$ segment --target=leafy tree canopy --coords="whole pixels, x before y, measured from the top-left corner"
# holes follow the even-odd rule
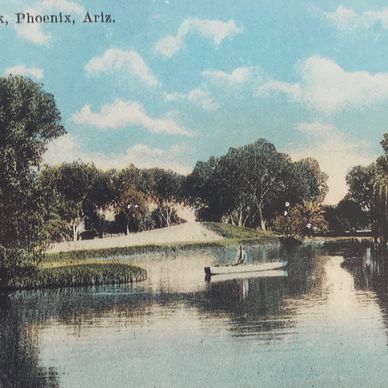
[[[65,133],[64,127],[60,124],[61,118],[52,95],[45,92],[41,85],[21,76],[0,77],[0,211],[1,215],[0,220],[0,267],[5,267],[4,263],[8,262],[8,268],[14,264],[19,267],[12,258],[11,264],[9,258],[25,257],[27,264],[38,256],[36,248],[43,243],[44,235],[42,228],[46,211],[42,198],[44,197],[43,188],[39,186],[36,176],[38,167],[40,163],[47,144],[51,140]],[[26,254],[13,255],[15,250],[25,250]],[[0,278],[8,275],[0,274]]]
[[[229,149],[226,155],[216,158],[212,157],[206,162],[198,162],[192,174],[187,177],[185,184],[185,192],[189,194],[189,201],[199,209],[199,213],[206,219],[217,221],[223,219],[234,224],[255,226],[260,225],[264,230],[268,218],[270,218],[283,207],[286,200],[295,203],[305,200],[316,201],[322,201],[327,192],[326,175],[320,169],[318,164],[314,159],[308,158],[296,163],[292,163],[288,155],[278,152],[273,144],[263,139],[260,139],[254,143],[242,147]]]

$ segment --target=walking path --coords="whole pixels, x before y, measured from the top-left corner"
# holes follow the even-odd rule
[[[187,209],[182,209],[180,216],[188,221],[182,224],[159,229],[152,230],[136,233],[132,233],[127,236],[106,237],[99,239],[63,242],[52,244],[48,250],[49,253],[68,251],[92,249],[99,249],[130,246],[141,245],[186,242],[194,241],[199,242],[215,241],[223,239],[223,237],[205,227],[200,222],[195,222],[193,214]]]

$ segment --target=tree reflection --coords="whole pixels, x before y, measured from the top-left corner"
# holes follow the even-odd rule
[[[1,375],[0,386],[58,386],[58,376],[54,370],[39,367],[38,336],[35,327],[49,321],[72,329],[71,333],[78,335],[83,328],[88,327],[94,322],[106,318],[108,323],[120,327],[127,327],[137,324],[146,325],[152,315],[158,318],[169,317],[175,310],[188,308],[199,312],[200,320],[226,318],[225,322],[232,335],[245,335],[256,336],[262,333],[270,333],[269,338],[275,338],[278,332],[295,326],[299,307],[318,297],[325,298],[323,287],[325,280],[324,258],[320,258],[320,249],[311,246],[292,248],[275,246],[252,252],[252,259],[269,261],[286,259],[289,263],[287,277],[276,277],[241,279],[204,284],[202,288],[195,291],[171,290],[162,287],[158,290],[148,289],[143,285],[107,286],[26,292],[17,292],[6,298],[0,311],[1,336],[0,343],[0,371],[7,371]]]
[[[129,326],[134,323],[146,322],[159,305],[168,309],[159,309],[157,314],[165,314],[182,304],[198,310],[205,316],[213,316],[224,315],[230,317],[231,327],[255,332],[272,330],[292,325],[292,318],[296,314],[294,301],[316,295],[321,296],[325,273],[323,266],[324,260],[316,260],[317,248],[309,246],[290,249],[274,244],[264,249],[255,250],[250,248],[251,260],[289,260],[288,277],[278,277],[239,279],[209,284],[201,290],[193,292],[170,291],[161,287],[158,292],[149,291],[136,286],[106,286],[74,289],[48,290],[15,293],[14,300],[23,304],[23,321],[29,324],[41,323],[54,318],[60,324],[77,326],[80,330],[92,320],[113,316],[119,316],[122,325]]]
[[[58,377],[56,371],[52,368],[46,368],[39,366],[39,355],[37,335],[33,327],[25,326],[20,314],[19,306],[15,306],[7,296],[0,296],[0,387],[59,387]]]
[[[384,325],[388,330],[388,255],[388,251],[385,249],[375,249],[373,246],[363,247],[358,250],[356,255],[353,247],[352,255],[353,261],[349,260],[349,255],[345,254],[342,266],[353,275],[355,288],[356,290],[369,291],[373,292],[376,297],[382,313],[382,318]]]
[[[350,250],[345,251],[343,255],[344,259],[342,266],[353,275],[355,283],[355,288],[359,290],[368,290],[375,291],[379,295],[385,294],[388,290],[388,252],[377,248],[360,246],[355,246]]]

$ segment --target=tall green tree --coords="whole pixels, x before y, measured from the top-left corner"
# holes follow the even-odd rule
[[[203,218],[210,220],[219,221],[223,220],[241,226],[259,226],[264,230],[269,219],[273,218],[284,206],[285,200],[294,204],[306,201],[321,202],[327,193],[327,175],[321,171],[318,163],[313,158],[307,158],[293,164],[288,155],[278,152],[272,143],[260,138],[255,143],[237,148],[230,148],[226,155],[216,158],[212,157],[206,162],[198,162],[193,171],[187,178],[185,184],[185,192],[190,202],[198,209]]]
[[[259,224],[262,230],[266,230],[266,224],[267,220],[263,211],[284,194],[287,188],[287,183],[290,179],[291,171],[290,167],[291,163],[290,158],[286,155],[278,152],[274,145],[263,139],[260,139],[254,143],[235,149],[231,148],[222,160],[223,164],[227,165],[232,184],[237,190],[237,199],[236,204],[258,218]]]
[[[371,212],[373,223],[373,228],[376,236],[380,238],[381,241],[384,245],[388,239],[388,149],[384,148],[386,151],[385,155],[381,156],[376,160],[375,166],[375,173],[373,181],[374,196],[373,197],[373,206]],[[385,147],[384,141],[388,138],[386,136],[382,142],[383,147]]]
[[[338,218],[342,227],[342,231],[348,231],[355,232],[361,228],[365,228],[368,224],[368,220],[367,213],[361,208],[360,204],[352,199],[345,198],[339,202],[336,209],[337,211]]]
[[[357,166],[352,169],[346,178],[349,188],[349,197],[356,200],[360,204],[362,208],[368,212],[374,238],[385,244],[388,239],[388,133],[384,133],[381,143],[384,153],[373,163],[366,167]]]
[[[351,199],[357,202],[361,207],[361,208],[369,213],[373,205],[374,180],[375,172],[375,166],[373,162],[370,166],[356,166],[352,168],[349,172],[346,177],[346,182],[349,188],[347,196]]]
[[[111,172],[105,173],[97,169],[93,164],[88,164],[77,161],[72,163],[64,163],[60,166],[48,167],[42,170],[40,177],[41,183],[51,191],[51,199],[61,220],[65,221],[74,241],[76,240],[79,227],[82,222],[95,222],[98,216],[97,211],[113,203],[116,195],[113,185],[113,177]]]
[[[227,214],[233,211],[234,203],[234,194],[236,187],[230,185],[231,181],[229,176],[223,165],[220,161],[220,158],[210,157],[208,161],[204,162],[200,161],[196,163],[195,167],[192,173],[185,179],[183,187],[184,196],[193,207],[196,208],[199,218],[210,221],[219,221]]]
[[[293,171],[292,174],[293,177],[288,186],[288,201],[291,202],[298,203],[303,201],[322,202],[324,199],[328,191],[328,187],[327,183],[328,177],[326,173],[322,172],[318,163],[315,159],[308,157],[296,162],[292,164]]]
[[[143,178],[143,182],[146,182],[148,187],[143,188],[143,189],[157,205],[159,213],[167,226],[170,226],[172,222],[172,218],[175,212],[175,207],[183,200],[182,189],[184,177],[170,170],[165,170],[157,168],[152,168],[154,169],[143,170],[142,174]]]
[[[0,267],[5,268],[15,268],[21,266],[23,261],[28,264],[33,264],[40,258],[39,249],[44,241],[43,225],[45,211],[43,196],[43,188],[39,186],[37,178],[37,171],[47,144],[51,140],[65,133],[64,127],[60,124],[61,118],[52,95],[44,92],[42,85],[36,83],[29,79],[19,76],[0,77],[0,215]],[[3,273],[3,278],[8,275]]]
[[[128,187],[125,191],[124,190],[116,201],[114,205],[116,216],[116,221],[120,224],[124,224],[124,230],[127,236],[131,232],[136,232],[139,230],[139,226],[144,218],[148,210],[147,198],[145,194],[137,190],[133,187]]]

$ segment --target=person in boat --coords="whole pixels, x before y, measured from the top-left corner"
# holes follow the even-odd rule
[[[239,251],[236,262],[236,265],[244,264],[246,262],[247,256],[245,250],[244,250],[242,245],[239,246]]]

